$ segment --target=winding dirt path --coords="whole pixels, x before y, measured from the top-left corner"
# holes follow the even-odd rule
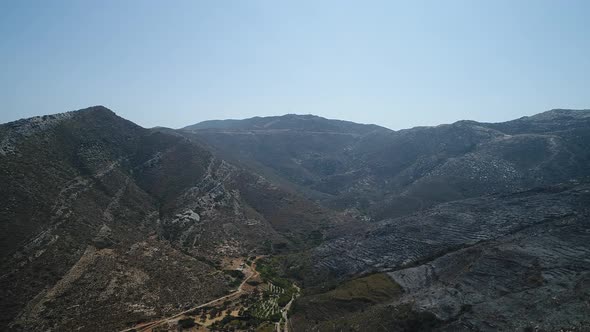
[[[275,323],[276,328],[276,332],[281,332],[281,326],[283,326],[284,330],[284,332],[289,332],[290,328],[292,330],[291,324],[288,317],[288,313],[294,301],[299,295],[301,290],[298,286],[293,283],[293,287],[297,288],[297,293],[292,295],[291,299],[281,310],[282,320],[281,322]]]
[[[250,274],[242,281],[237,290],[229,294],[189,309],[183,311],[172,316],[155,321],[141,324],[135,326],[121,331],[122,332],[127,332],[133,330],[139,332],[150,332],[153,328],[158,327],[162,325],[180,319],[184,315],[190,312],[203,307],[209,306],[228,299],[236,297],[240,295],[244,292],[243,288],[247,281],[254,277],[258,276],[260,274],[256,269],[256,262],[266,256],[257,256],[252,262],[249,266]]]

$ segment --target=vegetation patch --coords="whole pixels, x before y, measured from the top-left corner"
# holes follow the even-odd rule
[[[390,301],[400,296],[402,292],[402,288],[389,277],[385,274],[379,273],[347,281],[328,291],[323,293],[305,296],[296,301],[294,309],[294,314],[305,317],[312,321],[335,317],[353,312],[361,311],[365,310],[369,306]]]
[[[377,303],[392,299],[398,296],[402,293],[402,288],[389,277],[385,274],[379,273],[347,281],[326,293],[319,296],[319,298],[326,300],[351,301],[359,300],[364,302]]]
[[[190,328],[195,326],[196,324],[193,318],[187,318],[183,319],[178,320],[178,324],[181,328],[186,329]]]

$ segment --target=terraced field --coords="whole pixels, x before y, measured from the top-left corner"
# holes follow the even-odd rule
[[[237,290],[232,293],[167,318],[153,322],[141,324],[127,331],[142,332],[161,332],[176,331],[180,328],[189,331],[209,331],[228,330],[249,331],[255,329],[265,329],[289,331],[287,323],[288,319],[287,312],[293,300],[299,293],[299,289],[295,286],[290,284],[288,289],[278,286],[269,279],[262,277],[256,269],[260,257],[228,261],[228,268],[238,268],[238,270],[225,270],[228,274],[245,276]],[[239,271],[242,273],[230,273]]]
[[[281,295],[286,293],[285,289],[276,285],[269,281],[263,288],[264,289],[264,293],[261,300],[254,305],[250,310],[253,316],[262,319],[267,320],[271,320],[275,321],[281,319],[281,314],[282,308],[279,304],[279,299]]]
[[[280,309],[278,305],[276,297],[271,297],[256,304],[251,310],[253,316],[263,319],[273,319],[273,316],[277,317],[276,315],[280,314]]]
[[[372,230],[360,236],[356,235],[338,239],[321,246],[313,252],[317,270],[326,270],[342,277],[378,270],[396,269],[435,257],[483,241],[487,241],[553,220],[561,219],[579,213],[590,201],[587,186],[569,187],[565,186],[541,190],[534,190],[508,195],[495,195],[443,204],[431,209],[410,216],[387,220],[374,225]]]
[[[536,326],[543,326],[546,331],[586,331],[590,325],[588,306],[590,280],[590,184],[575,184],[551,187],[506,195],[496,195],[444,204],[432,209],[407,217],[385,221],[364,235],[330,242],[314,253],[317,267],[339,271],[341,276],[370,271],[390,271],[379,276],[389,276],[400,289],[399,294],[382,302],[369,301],[372,290],[363,286],[363,278],[355,279],[356,285],[349,282],[342,283],[333,290],[310,296],[304,296],[297,304],[294,319],[302,331],[330,331],[344,329],[355,331],[420,330],[455,331],[473,330],[488,331],[534,331]]]

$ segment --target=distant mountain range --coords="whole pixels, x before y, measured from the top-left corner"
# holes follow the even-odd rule
[[[286,115],[281,117],[255,118],[238,121],[207,121],[182,129],[196,135],[222,157],[240,162],[270,177],[279,178],[329,206],[375,220],[406,214],[443,202],[498,192],[512,192],[590,176],[590,130],[590,111],[553,110],[544,113],[503,123],[490,124],[471,121],[460,121],[453,124],[394,131],[372,125],[363,125],[311,116]]]
[[[19,331],[116,331],[172,314],[227,294],[237,282],[233,274],[224,273],[227,257],[271,256],[280,277],[293,280],[304,289],[291,311],[290,325],[293,331],[529,330],[590,329],[590,110],[554,110],[502,123],[460,121],[452,124],[395,131],[379,126],[293,114],[237,120],[206,121],[180,129],[142,128],[99,105],[79,111],[34,117],[0,125],[0,298],[0,329]]]

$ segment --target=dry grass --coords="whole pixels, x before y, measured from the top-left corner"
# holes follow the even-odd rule
[[[385,274],[374,274],[349,281],[348,281],[321,296],[322,298],[343,301],[362,300],[362,301],[378,303],[399,296],[402,291],[401,287]]]

